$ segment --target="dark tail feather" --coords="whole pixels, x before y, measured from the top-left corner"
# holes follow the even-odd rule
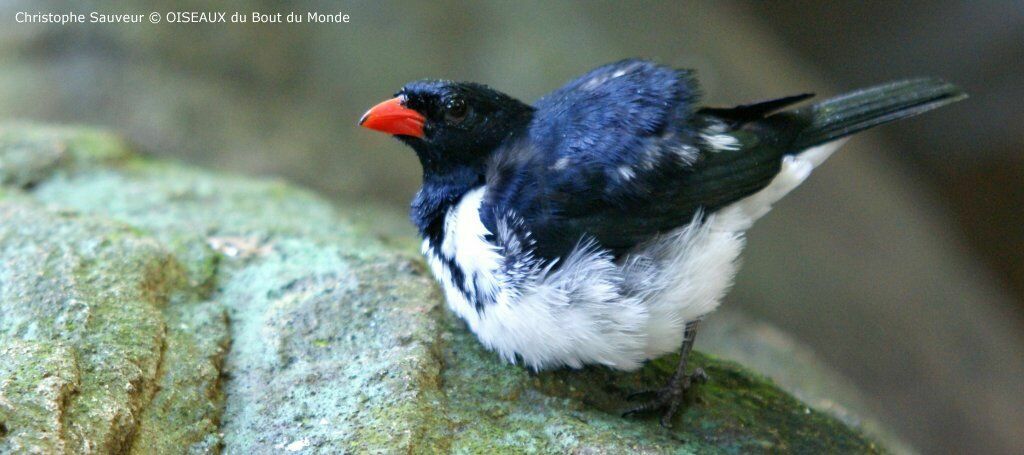
[[[806,107],[787,112],[779,115],[792,115],[808,122],[808,126],[799,133],[792,149],[801,150],[838,139],[878,125],[913,116],[966,98],[968,96],[954,85],[938,79],[922,78],[894,82],[853,92]]]

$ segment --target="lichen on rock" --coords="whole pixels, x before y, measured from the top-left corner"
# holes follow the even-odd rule
[[[0,452],[79,453],[191,453],[484,452],[748,452],[752,451],[875,452],[883,450],[855,429],[794,399],[767,380],[735,364],[697,353],[694,361],[712,374],[670,432],[661,428],[655,419],[621,419],[627,393],[661,384],[674,359],[655,361],[638,373],[617,373],[601,368],[531,374],[488,353],[448,311],[420,259],[400,242],[383,242],[316,196],[283,183],[209,172],[138,157],[117,137],[93,130],[13,125],[0,127],[0,407]]]

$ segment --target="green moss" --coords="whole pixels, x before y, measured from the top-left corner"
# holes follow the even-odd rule
[[[69,207],[50,208],[39,205],[35,186],[73,174],[80,175],[125,162],[131,154],[120,139],[107,133],[80,129],[11,127],[0,127],[0,160],[7,164],[15,162],[7,158],[41,157],[39,161],[28,161],[2,170],[17,177],[4,182],[30,190],[0,199],[0,259],[5,264],[0,273],[0,338],[61,346],[78,367],[66,394],[55,400],[45,396],[43,389],[4,388],[3,399],[15,403],[46,402],[54,419],[53,432],[24,423],[35,419],[18,419],[30,408],[16,405],[5,428],[11,447],[38,447],[45,453],[49,447],[65,447],[106,452],[122,451],[148,433],[142,414],[156,414],[148,405],[166,389],[177,395],[190,395],[188,387],[163,388],[160,372],[167,371],[199,377],[197,389],[218,390],[219,367],[201,368],[223,355],[227,324],[223,317],[211,319],[222,335],[220,345],[207,346],[209,333],[196,332],[177,322],[181,313],[170,302],[187,304],[203,293],[188,278],[186,267],[142,227],[78,214]],[[215,255],[209,250],[195,252],[197,243],[191,243],[180,257],[196,269],[195,276],[208,281],[214,275]],[[189,396],[177,401],[188,407],[206,407],[219,417],[219,398]],[[209,439],[217,427],[215,417],[202,431],[176,438],[173,445]],[[0,382],[8,383],[18,375],[4,370]],[[188,317],[202,313],[193,303]],[[173,422],[179,428],[189,428],[189,421]]]
[[[112,164],[131,156],[131,150],[121,138],[108,132],[95,129],[76,127],[60,127],[15,123],[0,124],[0,184],[22,187],[31,186],[49,177],[52,173],[62,170]]]
[[[164,332],[159,307],[170,283],[164,276],[168,258],[155,244],[133,236],[120,226],[93,219],[49,212],[28,203],[0,201],[0,257],[7,266],[0,273],[3,311],[13,316],[0,318],[0,334],[19,339],[62,344],[72,351],[81,372],[74,386],[76,393],[61,405],[62,419],[76,424],[62,430],[65,443],[73,447],[94,447],[100,450],[115,450],[125,444],[137,415],[154,389],[152,378],[159,362]]]
[[[158,390],[142,414],[131,448],[131,453],[173,453],[183,451],[183,443],[190,453],[215,452],[221,442],[217,436],[223,402],[223,392],[220,386],[219,378],[229,341],[224,307],[211,302],[199,302],[175,305],[164,311],[169,329],[162,366],[156,379]]]
[[[66,447],[62,438],[62,405],[76,390],[80,374],[73,349],[60,342],[37,342],[0,338],[0,404],[0,453],[62,453]]]

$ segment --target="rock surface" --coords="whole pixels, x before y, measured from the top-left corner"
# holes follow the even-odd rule
[[[238,453],[437,452],[673,452],[728,453],[769,451],[828,452],[879,452],[881,448],[850,426],[791,397],[764,378],[733,363],[696,353],[695,361],[712,376],[669,432],[652,419],[620,419],[628,392],[660,385],[676,360],[666,357],[631,375],[599,368],[534,374],[503,363],[482,348],[446,310],[422,263],[405,242],[388,243],[339,215],[323,200],[282,183],[211,173],[138,157],[117,137],[87,129],[10,125],[0,127],[0,410],[0,453]]]

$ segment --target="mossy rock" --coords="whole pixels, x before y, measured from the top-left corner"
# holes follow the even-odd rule
[[[57,453],[201,453],[476,452],[615,453],[879,452],[883,450],[855,429],[796,400],[766,379],[733,363],[696,353],[693,360],[713,378],[697,390],[671,431],[659,427],[656,418],[622,419],[629,392],[661,385],[676,359],[661,359],[633,374],[599,368],[531,374],[486,352],[448,311],[422,263],[406,241],[387,242],[349,220],[322,199],[283,183],[213,173],[140,157],[115,136],[87,129],[9,125],[0,127],[0,369],[0,452]]]

